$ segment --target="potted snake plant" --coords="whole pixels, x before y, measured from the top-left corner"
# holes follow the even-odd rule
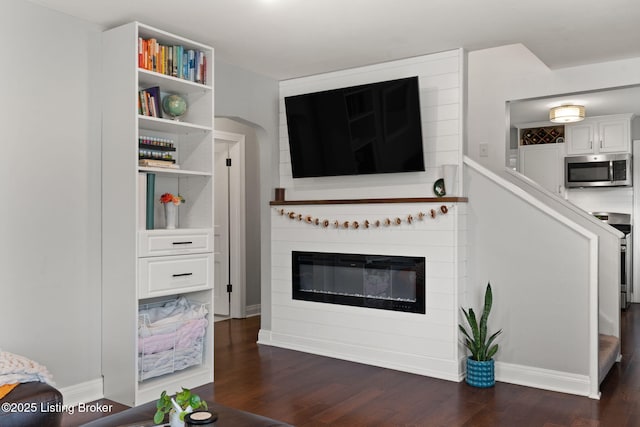
[[[489,336],[487,329],[488,318],[491,310],[493,299],[491,286],[488,282],[485,293],[483,310],[479,322],[472,308],[466,310],[462,308],[469,330],[459,323],[459,328],[463,335],[463,343],[469,350],[471,354],[467,359],[467,369],[466,382],[472,386],[485,388],[495,386],[495,372],[493,356],[497,353],[499,346],[494,342],[497,337],[503,330],[500,330]]]

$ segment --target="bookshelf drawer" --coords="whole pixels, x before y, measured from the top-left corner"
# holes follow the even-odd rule
[[[145,298],[168,295],[211,288],[214,257],[212,253],[207,254],[161,257],[139,258],[139,298]]]
[[[190,231],[180,230],[170,232],[162,230],[161,232],[155,231],[148,232],[144,231],[139,234],[139,256],[142,257],[172,255],[213,252],[213,232],[209,230]]]

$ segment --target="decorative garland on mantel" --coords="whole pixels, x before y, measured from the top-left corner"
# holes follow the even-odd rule
[[[393,225],[398,226],[405,224],[412,224],[416,221],[422,221],[426,218],[434,219],[439,215],[446,215],[453,206],[440,205],[439,209],[431,209],[427,212],[420,212],[415,215],[409,214],[403,217],[396,217],[392,219],[388,217],[381,220],[372,220],[366,219],[361,222],[357,221],[343,221],[335,219],[322,219],[309,215],[298,213],[294,211],[287,211],[281,208],[275,210],[282,216],[287,217],[292,220],[304,222],[310,225],[319,226],[326,228],[331,226],[334,228],[353,229],[366,228],[364,229],[386,227]]]

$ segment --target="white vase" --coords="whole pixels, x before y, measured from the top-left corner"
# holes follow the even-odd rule
[[[177,205],[171,202],[169,202],[164,204],[165,214],[165,229],[176,229],[176,221]]]
[[[184,427],[184,421],[180,420],[180,415],[178,412],[172,411],[171,410],[169,418],[170,424],[171,427]]]
[[[446,164],[442,166],[443,170],[443,175],[445,191],[447,196],[453,196],[457,195],[457,165],[453,164]]]
[[[184,427],[185,424],[183,420],[180,420],[180,412],[174,411],[176,410],[171,410],[169,414],[169,417],[170,427]],[[193,409],[189,405],[183,412],[187,414],[193,412]]]

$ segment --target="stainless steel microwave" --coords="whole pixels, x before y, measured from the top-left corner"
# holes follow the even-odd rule
[[[632,186],[632,169],[631,154],[624,153],[620,154],[606,154],[565,157],[565,188],[586,187],[627,186]]]

